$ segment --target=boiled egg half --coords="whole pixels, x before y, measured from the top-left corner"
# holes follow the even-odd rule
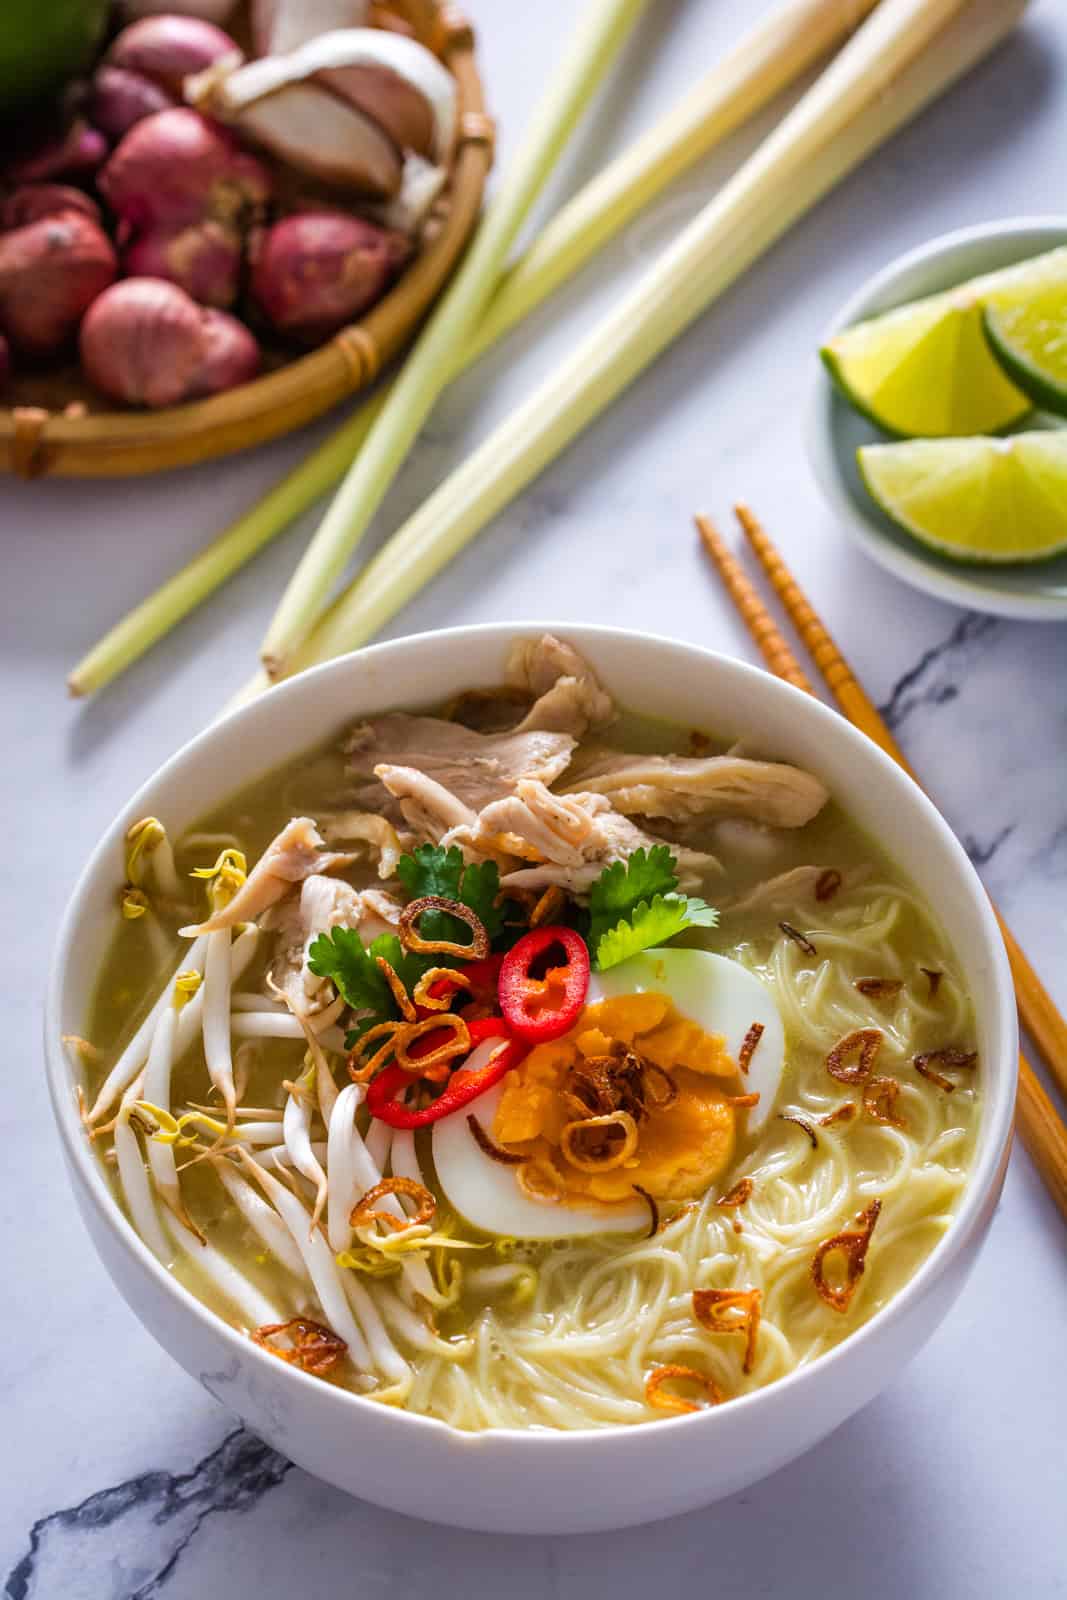
[[[785,1040],[782,1022],[770,988],[735,961],[696,949],[651,950],[592,978],[583,1015],[569,1035],[533,1049],[522,1064],[469,1107],[433,1125],[432,1150],[439,1185],[454,1210],[471,1225],[489,1234],[524,1239],[546,1239],[637,1232],[648,1227],[650,1207],[637,1188],[666,1203],[700,1196],[725,1173],[734,1152],[738,1116],[747,1117],[748,1131],[758,1131],[772,1114],[784,1066]],[[570,1167],[561,1150],[561,1131],[575,1114],[565,1092],[570,1074],[586,1059],[605,1053],[614,1044],[629,1048],[670,1075],[675,1097],[661,1110],[654,1106],[638,1125],[638,1145],[626,1162],[600,1174]],[[744,1076],[736,1069],[743,1043],[754,1023],[763,1029]],[[468,1123],[468,1114],[477,1118],[487,1144],[520,1161],[501,1161],[483,1149]],[[758,1093],[758,1102],[739,1113],[732,1097]],[[489,1040],[470,1059],[475,1068],[493,1052]],[[531,1176],[548,1172],[554,1181],[531,1185]]]

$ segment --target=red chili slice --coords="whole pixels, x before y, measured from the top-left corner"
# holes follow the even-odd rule
[[[513,1034],[531,1044],[553,1040],[568,1032],[579,1017],[588,992],[590,965],[588,946],[578,933],[562,925],[535,928],[522,937],[504,958],[500,972],[499,997],[502,1012]],[[566,965],[555,966],[542,980],[533,976],[533,966],[555,946],[561,946],[566,956]],[[554,996],[561,987],[563,996],[554,1004]]]
[[[417,1077],[394,1064],[377,1075],[369,1086],[366,1103],[370,1114],[396,1129],[412,1129],[429,1125],[463,1108],[495,1084],[524,1059],[530,1048],[525,1041],[507,1037],[502,1018],[488,1018],[469,1023],[472,1043],[502,1035],[502,1043],[484,1066],[474,1071],[462,1067],[453,1072],[442,1094],[428,1106],[420,1109],[410,1108],[398,1102],[396,1096],[418,1081]]]

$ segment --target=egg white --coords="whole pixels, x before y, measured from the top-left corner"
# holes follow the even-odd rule
[[[679,1012],[709,1033],[721,1035],[736,1061],[745,1035],[753,1022],[763,1023],[764,1031],[744,1083],[745,1089],[760,1092],[760,1102],[749,1111],[748,1128],[757,1131],[770,1117],[781,1083],[785,1050],[784,1028],[771,992],[761,981],[734,961],[699,950],[649,950],[591,978],[587,1004],[594,1004],[606,998],[650,991],[668,994]],[[489,1234],[522,1239],[546,1239],[637,1232],[647,1227],[649,1212],[644,1200],[617,1204],[539,1202],[528,1197],[520,1187],[513,1166],[501,1164],[485,1154],[470,1131],[466,1117],[472,1113],[490,1138],[504,1087],[502,1082],[466,1108],[433,1124],[432,1153],[440,1188],[456,1212],[474,1227]],[[499,1041],[487,1040],[472,1053],[469,1064],[474,1070],[486,1063]]]

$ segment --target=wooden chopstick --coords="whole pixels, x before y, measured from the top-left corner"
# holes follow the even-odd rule
[[[770,538],[746,505],[734,507],[739,523],[775,591],[833,695],[845,715],[918,782],[918,778],[875,707],[852,672],[850,666],[786,566]],[[1033,1039],[1060,1093],[1067,1097],[1067,1024],[995,906],[994,910],[1007,951],[1015,985],[1021,1020]]]
[[[1067,1131],[1052,1102],[1024,1055],[1020,1053],[1015,1125],[1055,1204],[1067,1220]],[[707,517],[697,516],[696,523],[702,541],[769,668],[778,676],[813,694],[799,663],[756,590]],[[822,626],[770,542],[746,508],[737,507],[737,513],[747,534],[746,519],[756,528],[785,584],[790,584],[818,627]],[[884,739],[874,740],[906,770],[912,772],[883,723]],[[842,659],[826,630],[822,629],[825,641],[860,694],[864,693]],[[844,681],[823,644],[820,651],[838,681]],[[877,712],[863,696],[878,724],[882,722]],[[846,706],[839,701],[850,721],[854,720]]]

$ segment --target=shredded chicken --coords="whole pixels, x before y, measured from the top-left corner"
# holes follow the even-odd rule
[[[817,885],[825,869],[818,866],[802,865],[763,881],[732,903],[719,899],[720,908],[738,912],[767,908],[783,908],[804,900],[815,899]]]
[[[373,888],[357,891],[345,881],[315,874],[305,880],[299,893],[274,906],[264,915],[263,926],[279,933],[278,954],[268,974],[274,988],[283,991],[294,1010],[306,1013],[316,1010],[329,981],[312,974],[307,965],[308,949],[317,937],[337,926],[359,930],[361,940],[366,946],[382,933],[395,931],[403,906],[385,891]]]
[[[439,843],[445,834],[460,827],[471,827],[477,822],[476,814],[441,783],[413,767],[380,764],[373,770],[388,794],[397,799],[404,818],[417,835]]]
[[[350,854],[324,851],[324,841],[312,819],[305,817],[292,818],[267,847],[245,882],[225,907],[215,913],[200,925],[182,930],[183,936],[191,937],[234,926],[239,923],[254,920],[288,893],[292,886],[315,874],[328,873],[350,865],[354,857]]]
[[[627,858],[638,848],[650,849],[661,842],[612,809],[605,797],[593,794],[555,795],[540,784],[530,781],[519,785],[515,798],[484,809],[479,818],[479,830],[468,836],[468,843],[477,845],[483,823],[489,836],[498,837],[495,824],[507,823],[506,833],[532,845],[546,860],[504,873],[501,882],[506,887],[540,890],[556,884],[581,898],[609,863]],[[687,892],[701,888],[709,875],[722,870],[714,857],[698,851],[671,845],[677,860],[680,887]]]
[[[534,777],[550,785],[567,767],[576,742],[573,737],[560,732],[538,731],[483,734],[460,724],[439,719],[395,713],[361,723],[351,733],[346,747],[351,775],[369,780],[380,766],[409,768],[432,780],[473,811],[510,794],[519,778]],[[391,804],[389,791],[379,782],[367,782],[354,796],[361,809],[388,813]]]
[[[491,853],[503,836],[530,849],[516,849],[514,853],[536,857],[565,866],[581,866],[589,857],[603,853],[604,835],[598,824],[598,815],[610,810],[610,804],[604,797],[593,795],[557,796],[536,779],[519,780],[513,796],[489,804],[474,820],[474,825],[466,824],[452,830],[445,842],[456,843],[472,852]]]
[[[799,827],[811,820],[828,800],[828,792],[816,777],[789,764],[757,761],[735,756],[696,758],[657,755],[639,756],[604,749],[592,752],[569,779],[568,788],[605,794],[620,812],[679,820],[688,817],[743,817],[781,827]]]
[[[369,812],[351,810],[319,816],[322,829],[329,843],[362,843],[368,846],[372,859],[376,856],[379,877],[384,880],[394,877],[399,857],[411,848],[415,840],[408,834],[401,835],[385,817]]]
[[[610,696],[603,690],[593,671],[573,647],[547,633],[538,639],[516,640],[510,653],[507,668],[507,682],[538,697],[515,731],[524,732],[535,730],[565,733],[579,739],[593,726],[604,724],[615,717],[615,708]]]

